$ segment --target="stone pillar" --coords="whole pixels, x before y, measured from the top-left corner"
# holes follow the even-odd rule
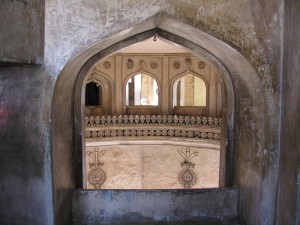
[[[299,114],[300,108],[299,100],[300,92],[299,88],[300,86],[300,67],[299,63],[300,59],[300,45],[299,41],[300,37],[300,25],[298,21],[300,21],[300,2],[297,0],[292,1],[285,1],[284,18],[284,35],[283,58],[282,89],[281,112],[280,158],[280,160],[277,195],[277,206],[276,225],[300,225],[300,160],[300,140],[299,136],[300,130],[300,118]]]
[[[122,89],[123,91],[122,83],[123,85],[122,78],[122,57],[120,56],[116,56],[115,61],[115,82],[114,81],[115,89],[115,113],[118,114],[122,114],[124,113],[122,109],[123,101],[124,101],[123,96]]]
[[[209,115],[214,116],[216,116],[217,100],[217,95],[216,78],[216,71],[213,69],[212,68],[210,73],[209,90],[209,100],[208,104],[209,110]]]
[[[162,75],[162,82],[159,90],[160,106],[161,110],[160,113],[163,114],[170,114],[172,111],[172,104],[170,100],[169,102],[169,89],[172,89],[172,87],[170,87],[169,80],[169,67],[168,58],[167,56],[163,56]]]

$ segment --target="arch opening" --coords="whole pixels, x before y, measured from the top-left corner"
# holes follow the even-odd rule
[[[102,105],[101,101],[102,101],[101,95],[102,97],[102,89],[101,85],[98,84],[94,82],[90,82],[86,84],[85,99],[85,106],[100,106]]]
[[[142,72],[138,73],[133,76],[129,78],[126,84],[126,95],[125,93],[126,99],[126,106],[139,106],[152,105],[150,106],[158,105],[158,99],[159,101],[158,94],[158,85],[156,79],[146,73]]]
[[[174,106],[201,106],[205,107],[206,105],[206,99],[207,93],[206,95],[207,89],[206,84],[203,79],[200,78],[190,73],[178,79],[174,82],[173,89],[173,102]]]
[[[146,114],[159,114],[160,95],[159,91],[160,87],[159,83],[154,75],[142,69],[131,75],[129,70],[127,75],[126,73],[125,88],[122,84],[123,89],[122,92],[125,97],[124,103],[119,103],[123,105],[119,107],[123,108],[122,114],[132,115],[133,114],[139,115]],[[144,63],[142,60],[140,63]],[[119,56],[123,58],[125,57]]]
[[[122,48],[151,37],[156,34],[165,39],[190,49],[194,54],[204,57],[211,61],[221,73],[221,99],[223,112],[222,117],[222,133],[227,133],[221,137],[220,167],[224,168],[220,174],[220,187],[231,186],[234,181],[237,185],[242,177],[241,171],[233,170],[234,163],[238,168],[245,161],[243,153],[247,149],[254,149],[258,146],[264,146],[265,128],[265,123],[262,116],[265,112],[265,99],[261,94],[263,89],[260,83],[258,74],[248,61],[239,53],[224,43],[212,37],[165,14],[160,14],[150,18],[134,28],[116,35],[85,50],[66,65],[58,77],[54,92],[52,110],[52,157],[54,200],[56,217],[60,217],[58,209],[62,207],[69,207],[67,201],[71,188],[83,186],[82,181],[82,136],[81,132],[83,128],[81,114],[83,110],[81,104],[84,100],[82,98],[82,85],[85,81],[85,76],[96,62]],[[66,90],[64,84],[67,79],[72,88]],[[247,174],[256,173],[252,167],[248,169]],[[251,121],[242,122],[244,117],[251,118]],[[255,125],[253,129],[249,129],[249,122]],[[60,173],[59,168],[64,168],[64,173]],[[117,111],[123,109],[111,107]],[[235,152],[235,158],[233,158],[233,148]],[[66,119],[65,115],[72,115]],[[235,140],[234,135],[240,137]],[[249,141],[249,135],[253,140]],[[225,99],[232,99],[226,102]],[[70,137],[66,141],[65,137]],[[75,159],[73,163],[71,158]],[[120,96],[112,96],[115,98]]]
[[[193,71],[189,69],[183,73],[176,76],[172,82],[172,89],[170,94],[172,99],[173,114],[184,115],[194,115],[221,117],[221,112],[217,113],[218,109],[217,108],[218,106],[215,97],[217,93],[215,92],[216,88],[216,81],[220,80],[219,72],[213,69],[213,65],[209,70],[209,76],[204,76],[198,73]],[[198,65],[204,68],[207,65],[201,60]],[[212,93],[209,92],[209,88],[211,85]]]
[[[221,111],[217,118],[217,86],[221,79],[218,71],[210,61],[193,53],[186,49],[171,42],[167,42],[157,34],[155,43],[150,38],[120,50],[97,61],[93,67],[98,68],[99,74],[105,74],[111,78],[113,85],[121,89],[115,89],[114,96],[125,96],[111,100],[117,110],[108,115],[98,113],[85,118],[84,132],[85,138],[83,149],[83,164],[86,171],[83,175],[83,187],[93,189],[168,189],[191,188],[208,188],[219,187],[220,170],[220,145],[221,131]],[[193,160],[189,162],[192,179],[191,183],[184,183],[183,178],[184,172],[180,176],[181,167],[185,167],[181,162],[187,154],[198,155]],[[101,164],[98,181],[91,177],[96,170],[95,156],[101,152]],[[93,72],[87,73],[85,80],[92,80]],[[178,95],[182,102],[178,105],[174,104],[174,100]],[[178,93],[178,85],[181,81],[181,88],[189,91]],[[143,97],[148,102],[142,103]],[[155,49],[156,43],[160,47]],[[214,91],[210,92],[208,86]],[[109,68],[104,67],[109,63]],[[82,113],[81,117],[87,116]],[[152,97],[156,95],[156,100]]]

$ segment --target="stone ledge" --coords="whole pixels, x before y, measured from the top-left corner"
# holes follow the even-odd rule
[[[203,148],[216,150],[220,150],[220,140],[202,139],[178,138],[175,137],[171,139],[167,137],[159,137],[143,138],[143,139],[135,137],[129,137],[125,139],[121,137],[120,138],[116,137],[112,140],[111,138],[92,139],[93,138],[87,139],[86,140],[86,147],[95,146],[102,146],[123,145],[150,145],[148,144],[155,145],[172,145],[188,147],[199,147]]]
[[[100,224],[123,223],[142,222],[140,223],[157,222],[184,221],[202,221],[206,219],[212,220],[228,220],[238,218],[238,188],[223,188],[221,189],[187,189],[165,190],[87,190],[79,189],[73,190],[72,203],[73,218],[74,224],[86,224],[93,225]]]
[[[119,223],[107,224],[110,225],[242,225],[242,223],[238,220],[240,219],[222,220],[211,220],[207,219],[209,220],[190,221],[179,221],[161,222],[150,222],[136,223],[138,222],[132,223]],[[91,225],[87,223],[83,223],[73,222],[73,225]],[[101,224],[96,224],[99,225]]]

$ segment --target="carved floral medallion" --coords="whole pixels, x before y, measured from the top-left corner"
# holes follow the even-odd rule
[[[111,67],[111,63],[109,61],[105,61],[103,64],[103,65],[106,69],[110,69]]]
[[[106,150],[99,151],[96,147],[94,151],[89,151],[88,150],[87,155],[93,159],[93,163],[89,163],[90,168],[91,168],[90,172],[88,174],[88,182],[92,185],[93,185],[95,189],[100,189],[101,187],[105,182],[107,178],[107,176],[105,172],[102,168],[104,165],[105,164],[100,161],[100,157],[104,155],[106,152]]]
[[[134,63],[132,59],[128,59],[127,63],[127,67],[128,69],[132,69],[134,65]]]
[[[194,164],[190,161],[200,153],[196,152],[191,152],[189,148],[187,148],[185,152],[178,150],[178,153],[182,156],[184,160],[181,164],[182,169],[179,173],[178,176],[178,180],[181,185],[185,188],[190,188],[196,184],[197,180],[197,175],[194,171],[195,164]]]
[[[159,65],[155,62],[151,62],[150,65],[152,69],[156,69],[158,66]]]
[[[203,61],[200,61],[198,64],[198,68],[200,69],[204,69],[206,65],[207,64]]]
[[[173,64],[173,66],[175,69],[179,69],[180,67],[180,63],[177,61],[176,60]]]

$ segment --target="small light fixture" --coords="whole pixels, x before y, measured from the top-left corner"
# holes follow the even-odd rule
[[[156,33],[153,38],[153,41],[156,41],[157,40]]]

